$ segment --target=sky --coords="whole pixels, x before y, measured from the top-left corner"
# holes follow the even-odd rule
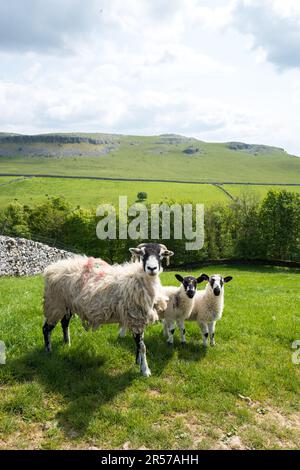
[[[102,132],[143,135],[174,133],[195,137],[207,141],[239,141],[272,145],[282,147],[290,153],[300,156],[300,0],[125,0],[0,0],[0,131],[32,134],[51,132]]]

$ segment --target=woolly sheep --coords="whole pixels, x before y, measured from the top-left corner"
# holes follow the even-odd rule
[[[70,343],[69,324],[72,314],[76,313],[81,319],[84,327],[95,329],[104,324],[111,323],[121,323],[130,329],[133,333],[136,344],[136,360],[144,376],[151,376],[147,361],[144,340],[144,331],[147,324],[158,319],[157,313],[154,309],[154,304],[161,296],[161,287],[159,275],[162,270],[162,259],[174,255],[164,245],[153,243],[139,245],[136,249],[131,247],[130,251],[134,257],[140,260],[136,262],[130,262],[119,265],[109,265],[101,260],[90,259],[80,256],[54,263],[45,269],[44,274],[45,279],[44,308],[45,321],[43,331],[46,351],[51,352],[51,332],[59,321],[61,321],[65,343]]]
[[[230,282],[233,278],[231,275],[224,278],[219,274],[215,274],[209,277],[206,273],[202,273],[198,282],[207,281],[207,284],[204,290],[196,292],[193,308],[191,314],[187,320],[191,321],[196,320],[201,328],[203,339],[203,346],[207,347],[208,335],[210,338],[210,345],[215,346],[215,327],[216,323],[222,316],[224,305],[224,284]]]
[[[192,311],[194,303],[194,298],[196,291],[198,282],[202,282],[202,278],[195,279],[197,278],[190,276],[183,277],[177,273],[174,277],[181,283],[180,287],[168,286],[163,288],[163,293],[168,297],[167,308],[159,314],[161,319],[163,316],[164,329],[164,333],[168,338],[167,340],[169,344],[173,344],[174,339],[173,339],[175,328],[175,323],[176,321],[180,329],[181,338],[181,342],[185,344],[186,340],[185,335],[184,320],[188,318]]]

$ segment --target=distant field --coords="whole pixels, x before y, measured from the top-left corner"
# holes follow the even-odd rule
[[[271,190],[284,190],[292,192],[300,193],[300,186],[274,186],[270,185],[264,186],[260,186],[252,185],[254,186],[232,185],[224,185],[224,189],[228,191],[235,197],[239,197],[243,194],[253,193],[260,199],[266,196],[267,192]]]
[[[123,136],[115,137],[116,145],[109,153],[95,157],[80,156],[82,149],[78,146],[71,147],[70,151],[73,156],[65,157],[56,156],[42,157],[31,154],[26,155],[26,148],[22,147],[22,154],[19,155],[15,147],[11,144],[11,156],[0,156],[0,172],[5,173],[46,174],[92,176],[133,178],[174,179],[197,181],[260,182],[274,183],[278,182],[295,183],[300,182],[300,158],[291,156],[279,149],[268,147],[257,152],[252,151],[232,150],[225,144],[208,143],[191,139],[171,143],[167,140],[157,136],[151,137]],[[0,143],[0,151],[7,155],[9,151],[9,144]],[[190,147],[194,153],[188,154],[183,152]],[[53,144],[40,144],[44,147],[49,146],[50,153]]]
[[[135,202],[139,191],[145,191],[148,196],[147,203],[155,203],[173,200],[177,201],[201,203],[209,205],[219,202],[225,202],[231,199],[219,188],[209,184],[200,185],[192,184],[125,182],[82,180],[67,180],[48,178],[29,178],[1,177],[0,182],[0,207],[4,207],[15,200],[23,204],[35,204],[44,200],[48,197],[59,196],[65,197],[74,207],[78,205],[82,207],[95,207],[100,204],[105,203],[118,204],[119,196],[127,196],[129,205]],[[224,185],[223,188],[236,198],[244,194],[255,194],[258,199],[262,199],[270,189],[278,190],[283,189],[294,192],[300,193],[300,187],[286,186],[260,186]]]
[[[119,196],[128,196],[128,203],[135,202],[138,191],[145,191],[148,195],[147,202],[151,203],[158,202],[165,200],[179,200],[185,202],[194,202],[207,204],[209,205],[215,202],[228,200],[228,198],[221,190],[211,185],[176,184],[170,183],[148,183],[72,180],[51,179],[37,178],[26,179],[1,186],[1,183],[7,183],[15,179],[11,177],[0,178],[0,207],[4,207],[15,199],[22,204],[34,204],[45,199],[49,196],[64,196],[71,204],[75,206],[79,205],[83,207],[95,207],[102,203],[107,203],[118,204]]]

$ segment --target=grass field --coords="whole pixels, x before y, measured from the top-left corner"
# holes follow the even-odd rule
[[[117,142],[117,147],[105,155],[100,155],[96,157],[80,157],[81,147],[72,146],[71,150],[72,157],[40,157],[31,152],[33,147],[28,146],[28,155],[26,155],[26,146],[22,145],[24,155],[18,155],[18,145],[0,142],[0,153],[6,151],[10,156],[0,157],[0,167],[2,173],[71,175],[134,178],[171,179],[190,180],[195,181],[200,180],[204,181],[261,182],[274,183],[278,182],[299,183],[300,165],[300,159],[275,148],[267,147],[252,153],[229,149],[227,144],[202,142],[194,139],[188,139],[174,143],[169,143],[168,139],[157,136],[148,137],[128,136],[115,136],[111,138]],[[182,152],[189,147],[199,150],[195,154],[188,155]],[[51,153],[51,144],[44,144],[43,148],[48,145]],[[97,137],[96,133],[90,137]]]
[[[81,180],[65,180],[57,179],[33,178],[20,180],[16,178],[9,177],[0,179],[0,207],[4,207],[17,198],[19,203],[33,205],[38,202],[45,200],[49,196],[64,196],[73,206],[94,207],[103,203],[111,203],[117,205],[119,201],[119,196],[127,196],[129,205],[137,200],[137,192],[144,191],[148,194],[147,202],[151,203],[174,199],[186,202],[191,202],[209,204],[220,201],[224,201],[229,198],[219,189],[212,185],[201,185],[166,183],[152,183],[124,182]],[[8,184],[5,183],[16,180]]]
[[[59,327],[53,332],[53,354],[49,357],[44,354],[41,331],[42,321],[42,278],[0,278],[0,338],[7,345],[7,365],[0,365],[0,445],[1,449],[20,448],[50,449],[57,448],[145,448],[149,449],[216,448],[233,448],[238,447],[256,449],[285,448],[300,448],[300,366],[292,362],[292,342],[300,338],[300,323],[299,304],[300,281],[299,272],[282,268],[228,267],[204,268],[209,275],[215,272],[234,275],[234,279],[226,288],[224,317],[216,327],[216,347],[204,351],[200,343],[200,335],[196,324],[187,324],[187,345],[181,347],[177,331],[174,348],[167,346],[159,324],[148,328],[145,337],[152,377],[148,379],[143,378],[134,364],[134,344],[129,335],[123,340],[117,338],[117,326],[106,326],[94,333],[85,333],[77,318],[71,322],[72,345],[70,349],[63,345]],[[174,272],[162,274],[163,283],[174,283]]]
[[[148,196],[147,203],[155,203],[172,200],[184,202],[202,203],[209,206],[214,203],[230,201],[229,197],[219,188],[211,184],[199,185],[194,184],[158,183],[120,182],[84,180],[66,180],[47,178],[29,178],[1,177],[0,182],[0,208],[5,207],[15,199],[22,204],[34,205],[45,200],[47,197],[62,196],[74,206],[89,207],[94,208],[103,203],[118,205],[119,196],[128,196],[128,204],[135,202],[139,191],[145,191]],[[260,186],[224,185],[223,187],[234,197],[239,197],[244,194],[254,194],[258,199],[262,199],[270,189],[280,190],[285,189],[289,191],[300,193],[300,187],[294,186]]]
[[[282,190],[287,190],[285,191],[300,193],[300,186],[276,186],[272,185],[260,186],[253,185],[249,186],[237,185],[224,185],[224,187],[232,196],[237,197],[241,197],[242,194],[249,194],[251,193],[256,195],[259,200],[265,197],[268,191],[273,190],[281,191]]]

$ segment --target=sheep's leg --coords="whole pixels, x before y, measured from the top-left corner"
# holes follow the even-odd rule
[[[215,346],[215,327],[216,323],[214,320],[212,323],[211,321],[208,325],[210,340],[210,344],[211,346]]]
[[[120,338],[124,338],[126,334],[126,326],[119,325],[121,326],[119,332],[119,336]]]
[[[168,326],[166,320],[163,319],[162,321],[163,327],[163,335],[166,337],[168,337]]]
[[[182,320],[178,320],[180,321],[177,321],[178,326],[179,326],[181,338],[181,343],[184,344],[186,343],[185,330],[184,321]]]
[[[61,323],[61,327],[62,325],[64,343],[68,344],[69,345],[71,344],[70,337],[69,325],[72,315],[72,313],[68,313],[62,318]]]
[[[208,327],[206,323],[200,322],[200,327],[202,332],[203,342],[203,346],[206,347],[207,347],[207,342],[209,333],[208,332]]]
[[[136,363],[140,365],[140,369],[142,374],[147,377],[151,376],[151,372],[148,366],[146,355],[146,348],[143,337],[143,334],[134,334],[134,338],[136,343],[137,348],[136,353]]]
[[[169,344],[173,344],[174,342],[175,323],[175,322],[171,321],[173,322],[168,323],[168,337],[167,341]]]
[[[46,352],[50,353],[51,351],[51,333],[53,329],[54,329],[56,325],[51,325],[47,323],[47,320],[44,324],[43,328],[43,332],[45,344],[45,348]]]

